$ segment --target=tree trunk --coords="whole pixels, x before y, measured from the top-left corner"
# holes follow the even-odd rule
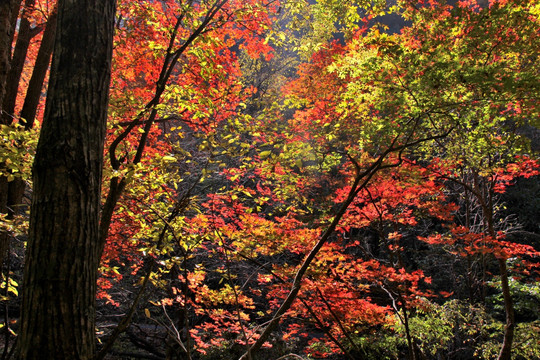
[[[56,33],[57,11],[58,10],[54,9],[47,22],[40,47],[38,52],[33,70],[28,86],[20,116],[22,120],[21,123],[25,125],[25,129],[30,129],[33,127],[38,107],[40,100],[44,82],[49,65],[54,43],[55,33]]]
[[[511,360],[511,355],[514,335],[515,323],[515,318],[514,307],[509,285],[508,273],[506,259],[499,257],[498,261],[504,305],[506,321],[504,332],[503,342],[497,360]],[[492,239],[497,239],[494,223],[494,216],[493,193],[491,189],[487,194],[487,199],[478,198],[484,212],[484,216],[487,226],[487,231]]]
[[[31,78],[29,83],[19,121],[20,124],[24,125],[26,130],[30,130],[33,127],[39,104],[45,78],[50,62],[54,40],[56,25],[56,8],[48,20],[35,63]],[[21,206],[26,184],[23,179],[17,177],[7,184],[7,208],[8,220],[21,211]],[[15,98],[12,105],[5,100],[9,97],[9,89],[4,100],[4,110],[14,112],[15,102]],[[16,58],[16,49],[11,63],[14,64],[18,59],[24,63],[25,58]],[[10,71],[10,75],[7,80],[19,82],[19,77],[12,79],[11,74],[14,71]],[[16,42],[19,43],[19,37]],[[14,90],[17,92],[17,86]],[[4,242],[8,243],[9,239]],[[27,7],[29,2],[27,0]]]
[[[31,212],[29,236],[25,267],[21,324],[15,355],[15,359],[89,359],[93,357],[95,346],[94,321],[97,269],[99,264],[98,247],[98,231],[103,154],[110,76],[115,0],[58,0],[57,31],[44,119],[33,168],[34,189]]]
[[[3,117],[2,100],[4,98],[6,86],[6,82],[10,67],[11,57],[11,50],[14,28],[14,22],[18,13],[18,7],[20,6],[21,0],[0,0],[0,119]]]
[[[8,74],[10,69],[11,57],[11,49],[15,26],[14,27],[18,14],[18,10],[20,6],[21,0],[0,0],[0,125],[4,123],[3,117],[4,111],[2,105],[2,100],[5,94]],[[0,175],[0,214],[4,214],[8,213],[8,191],[9,185],[6,177]],[[9,247],[9,235],[0,229],[0,272],[4,261],[4,259]],[[4,166],[1,162],[0,166]],[[2,143],[0,146],[4,146]]]
[[[29,84],[20,116],[20,124],[24,125],[26,130],[30,130],[33,126],[42,91],[45,78],[49,65],[53,47],[56,24],[56,10],[54,10],[48,20]],[[18,208],[21,205],[26,185],[22,179],[16,178],[9,182],[6,177],[0,177],[0,213],[8,213],[8,219],[13,218],[13,215],[19,211]],[[0,231],[0,264],[2,264],[10,246],[10,234]],[[4,97],[4,104],[8,104],[4,106],[4,118],[0,119],[0,123],[4,122],[9,123],[8,121],[12,115],[6,116],[6,114],[12,114],[14,110],[14,104],[10,107],[8,101],[6,100],[9,96],[9,84],[8,89]],[[10,64],[14,64],[19,61],[24,63],[25,59],[20,56],[16,56],[17,51],[15,48],[15,52]],[[8,82],[13,81],[19,82],[19,77],[13,77],[13,69],[11,69],[8,76]],[[21,40],[18,37],[17,44]],[[27,1],[27,5],[31,2]]]
[[[503,343],[500,352],[498,356],[498,360],[510,360],[515,328],[515,317],[512,297],[510,292],[506,261],[505,259],[500,258],[498,259],[501,282],[506,319],[505,329]]]
[[[5,93],[3,97],[3,118],[2,122],[6,124],[11,124],[15,118],[15,109],[20,79],[22,75],[23,70],[31,38],[37,34],[37,32],[32,31],[30,22],[27,17],[28,13],[34,6],[34,0],[26,0],[18,28],[17,40],[13,52],[10,64],[10,69],[8,73]]]

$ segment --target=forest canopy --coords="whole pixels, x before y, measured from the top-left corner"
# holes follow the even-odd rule
[[[411,359],[540,359],[540,129],[540,4],[534,0],[396,0],[392,1],[224,0],[179,1],[175,0],[9,0],[0,4],[0,231],[2,359]]]

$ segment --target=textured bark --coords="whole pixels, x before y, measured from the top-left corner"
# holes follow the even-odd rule
[[[6,82],[10,67],[11,55],[11,49],[15,26],[15,24],[18,14],[18,9],[22,0],[0,0],[0,100],[5,96]],[[2,105],[0,101],[0,119],[2,118],[3,110]]]
[[[0,0],[0,124],[4,124],[3,115],[4,113],[2,105],[2,99],[4,98],[9,70],[11,61],[11,49],[15,25],[21,0]],[[8,191],[9,185],[6,177],[0,176],[0,213],[5,214],[8,212]],[[9,247],[9,238],[8,234],[0,230],[0,270],[4,262],[4,259]]]
[[[508,271],[505,259],[498,259],[501,279],[502,290],[504,301],[506,320],[503,343],[500,352],[498,356],[498,360],[511,360],[511,354],[514,336],[515,326],[515,318],[513,302],[509,286]]]
[[[501,285],[503,297],[506,321],[504,331],[503,342],[497,360],[511,360],[515,326],[515,317],[514,306],[512,296],[510,291],[506,259],[498,257],[499,273],[501,280]],[[492,187],[485,192],[485,197],[482,196],[483,192],[480,190],[480,186],[477,181],[475,184],[475,194],[478,200],[481,205],[486,226],[487,226],[486,231],[492,239],[496,239],[497,235],[495,230],[494,209],[495,209],[493,197],[494,196]]]
[[[95,346],[94,322],[97,269],[99,264],[98,247],[98,224],[100,204],[101,177],[110,75],[115,0],[59,0],[57,30],[44,119],[33,170],[34,186],[24,280],[22,316],[15,355],[15,359],[89,359],[93,357]]]
[[[2,99],[2,108],[0,124],[11,124],[15,118],[14,113],[19,83],[26,57],[27,52],[32,34],[29,21],[23,16],[20,22],[16,45],[13,51],[13,55],[9,60],[9,65],[5,69],[7,72]],[[2,194],[0,197],[0,212],[8,214],[8,219],[12,218],[15,211],[16,205],[20,204],[24,190],[24,182],[18,179],[8,182],[6,177],[0,177],[0,191]],[[5,258],[9,250],[10,234],[1,231],[0,236],[0,264],[3,264]],[[18,13],[16,9],[20,4],[13,2],[10,17],[12,23]],[[26,8],[33,7],[35,0],[26,0],[25,5]]]
[[[3,123],[12,123],[15,117],[15,108],[18,92],[19,84],[26,58],[31,38],[36,35],[39,31],[32,31],[30,23],[26,15],[33,8],[35,1],[33,0],[26,0],[19,25],[18,30],[17,40],[14,48],[9,71],[7,77],[6,89],[3,99]]]
[[[7,204],[9,184],[6,177],[0,175],[0,213],[5,214],[8,212]],[[0,230],[0,272],[2,271],[2,267],[4,263],[9,247],[9,235],[7,232]]]
[[[55,35],[56,31],[57,13],[56,8],[50,15],[45,28],[42,40],[36,59],[32,74],[28,86],[23,106],[20,115],[22,122],[27,130],[33,127],[43,87],[44,82],[49,65],[53,49]]]
[[[53,49],[56,25],[56,8],[50,16],[45,29],[26,94],[23,107],[20,116],[19,123],[25,126],[27,131],[33,127],[42,92],[46,74],[48,70]],[[25,181],[19,178],[15,178],[7,184],[7,206],[8,220],[16,214],[21,212],[21,205],[26,185]],[[5,108],[7,112],[14,112],[15,102],[13,98],[13,103],[9,103],[8,100],[10,90],[8,88],[4,101]],[[14,74],[13,67],[8,78],[8,82],[13,80],[18,82],[21,75]],[[12,63],[16,62],[17,47],[15,49]],[[20,58],[23,63],[26,58]],[[8,244],[9,238],[4,242]],[[19,43],[19,37],[16,42]],[[15,92],[19,89],[15,88]],[[8,236],[8,234],[3,235]]]
[[[23,107],[20,116],[20,123],[24,125],[27,130],[31,129],[33,126],[39,103],[47,70],[49,66],[54,40],[56,24],[56,9],[49,17],[28,87]],[[22,179],[16,178],[9,183],[5,177],[0,177],[0,212],[8,214],[8,218],[12,218],[14,214],[18,212],[18,208],[21,204],[26,184]],[[0,232],[0,264],[2,264],[9,248],[10,235],[4,232]],[[11,64],[15,67],[18,62],[23,62],[17,66],[22,70],[22,66],[25,60],[26,50],[21,44],[18,51],[16,46]],[[4,98],[4,103],[5,115],[3,121],[7,122],[12,118],[6,114],[13,114],[15,103],[15,98],[11,106],[9,105],[11,100],[8,100],[10,91],[8,86],[8,90]],[[21,74],[11,68],[8,77],[8,83],[12,81],[18,84]],[[17,37],[17,44],[20,44],[20,37]],[[34,2],[26,1],[27,6]],[[17,91],[18,85],[15,89],[15,96]],[[21,56],[24,51],[24,57]]]
[[[512,296],[510,291],[506,259],[502,258],[498,258],[499,272],[501,279],[501,285],[503,297],[506,321],[504,330],[503,343],[497,359],[500,360],[511,360],[515,326],[515,317],[514,306]],[[486,199],[479,199],[484,213],[484,217],[487,227],[487,231],[491,238],[495,239],[497,238],[494,224],[494,208],[493,193],[490,189]]]

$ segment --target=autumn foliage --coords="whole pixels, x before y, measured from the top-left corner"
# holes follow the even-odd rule
[[[387,6],[384,1],[320,2],[249,0],[174,1],[118,0],[102,195],[100,240],[102,255],[97,291],[99,356],[121,352],[118,342],[159,357],[195,359],[230,358],[310,358],[357,359],[438,358],[508,358],[507,351],[527,359],[540,357],[538,300],[539,262],[538,229],[522,225],[538,214],[538,161],[540,6],[534,0],[482,1],[397,1]],[[55,12],[54,0],[23,3],[19,17],[29,22],[35,34],[29,44],[10,121],[1,124],[0,173],[7,183],[19,178],[30,192],[29,168],[35,140],[20,113],[46,25]],[[21,211],[0,213],[0,230],[14,241],[24,241],[24,205]],[[13,303],[20,269],[4,266],[2,301]],[[515,192],[529,192],[532,214],[510,201]],[[389,14],[401,19],[400,31],[388,31]],[[6,340],[16,336],[6,315]],[[23,255],[21,246],[11,248],[11,257]],[[42,121],[42,99],[37,109],[36,122]]]

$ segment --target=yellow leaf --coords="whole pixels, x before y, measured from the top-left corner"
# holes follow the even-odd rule
[[[273,153],[270,151],[264,151],[260,153],[260,157],[263,158],[265,158],[271,155]]]

